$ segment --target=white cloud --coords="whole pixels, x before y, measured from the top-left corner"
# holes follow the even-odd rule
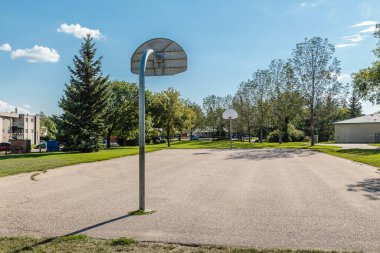
[[[377,22],[375,21],[366,21],[353,25],[351,26],[353,27],[358,27],[369,26],[376,25]]]
[[[60,25],[60,28],[57,29],[58,32],[61,32],[74,35],[77,38],[82,38],[86,37],[87,34],[90,34],[92,38],[97,39],[103,39],[104,37],[101,33],[99,29],[92,29],[85,27],[83,27],[79,24],[73,24],[69,25],[65,23]]]
[[[361,34],[355,34],[357,35],[346,36],[342,38],[351,42],[359,42],[363,40],[364,40],[365,36],[359,35]]]
[[[321,5],[325,4],[328,2],[325,0],[312,0],[314,1],[301,2],[298,6],[299,9],[314,8]]]
[[[352,81],[351,75],[349,74],[341,74],[337,77],[337,81],[344,83],[348,83]]]
[[[20,113],[31,114],[30,110],[29,112],[30,106],[29,108],[25,108],[23,104],[23,106],[15,106],[8,103],[4,101],[0,100],[0,112],[9,112],[7,113],[14,112],[16,107],[19,114]]]
[[[60,57],[60,56],[56,50],[41,46],[35,45],[33,48],[29,49],[18,49],[14,51],[12,51],[11,56],[12,59],[21,58],[25,58],[28,62],[32,63],[41,62],[58,62]]]
[[[348,43],[346,44],[338,44],[334,46],[337,48],[339,48],[352,47],[357,45],[353,43]]]
[[[31,107],[31,105],[25,104],[24,104],[21,106],[27,109],[30,109]]]
[[[11,48],[10,44],[6,43],[1,45],[0,46],[0,51],[11,51],[12,48]]]
[[[376,26],[371,26],[365,29],[360,31],[359,33],[371,33],[375,32],[376,28]]]

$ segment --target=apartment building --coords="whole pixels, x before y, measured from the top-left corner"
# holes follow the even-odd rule
[[[37,115],[22,114],[12,113],[8,113],[0,112],[0,142],[7,142],[13,139],[24,140],[31,140],[31,145],[40,143],[40,117]]]

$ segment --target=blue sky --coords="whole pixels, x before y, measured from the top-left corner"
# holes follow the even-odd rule
[[[349,81],[350,74],[370,65],[375,59],[372,52],[378,42],[372,37],[373,24],[380,21],[380,0],[295,0],[291,1],[269,0],[149,0],[133,1],[123,0],[101,1],[97,0],[85,1],[52,1],[2,0],[0,4],[0,111],[9,111],[16,105],[20,110],[35,113],[43,111],[49,114],[61,113],[57,103],[63,92],[64,86],[69,80],[68,65],[72,66],[73,55],[78,53],[82,35],[90,31],[96,39],[98,54],[103,56],[103,72],[111,78],[133,82],[137,82],[138,77],[130,72],[130,58],[134,50],[146,40],[157,37],[167,37],[181,44],[188,54],[188,71],[175,76],[147,78],[147,88],[157,92],[171,86],[180,91],[182,96],[198,103],[209,94],[224,96],[235,92],[239,83],[250,78],[253,72],[260,68],[266,68],[272,59],[289,58],[296,43],[302,42],[305,37],[319,36],[328,39],[332,44],[337,45],[336,55],[341,61],[343,83]],[[364,103],[364,113],[380,112],[380,107]]]

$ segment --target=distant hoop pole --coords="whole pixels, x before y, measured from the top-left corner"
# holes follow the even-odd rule
[[[144,50],[144,52],[140,60],[139,71],[139,210],[145,210],[145,73],[148,57],[155,51],[151,49]]]
[[[230,142],[231,148],[232,150],[232,120],[230,116],[229,118],[229,124],[230,132],[229,136],[230,134],[229,138],[230,136]]]

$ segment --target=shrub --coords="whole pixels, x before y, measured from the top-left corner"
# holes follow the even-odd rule
[[[279,131],[277,130],[275,130],[269,133],[267,138],[268,140],[268,142],[278,142],[279,140]]]
[[[288,126],[288,133],[289,141],[291,141],[296,142],[305,140],[304,139],[304,135],[303,131],[296,129],[294,125],[290,124]]]
[[[288,141],[296,142],[303,141],[305,140],[303,131],[296,129],[293,124],[289,124],[288,127]],[[276,129],[268,134],[268,142],[278,142],[279,140],[279,131]]]
[[[138,139],[129,139],[125,141],[125,146],[138,146],[139,144],[139,143]]]

